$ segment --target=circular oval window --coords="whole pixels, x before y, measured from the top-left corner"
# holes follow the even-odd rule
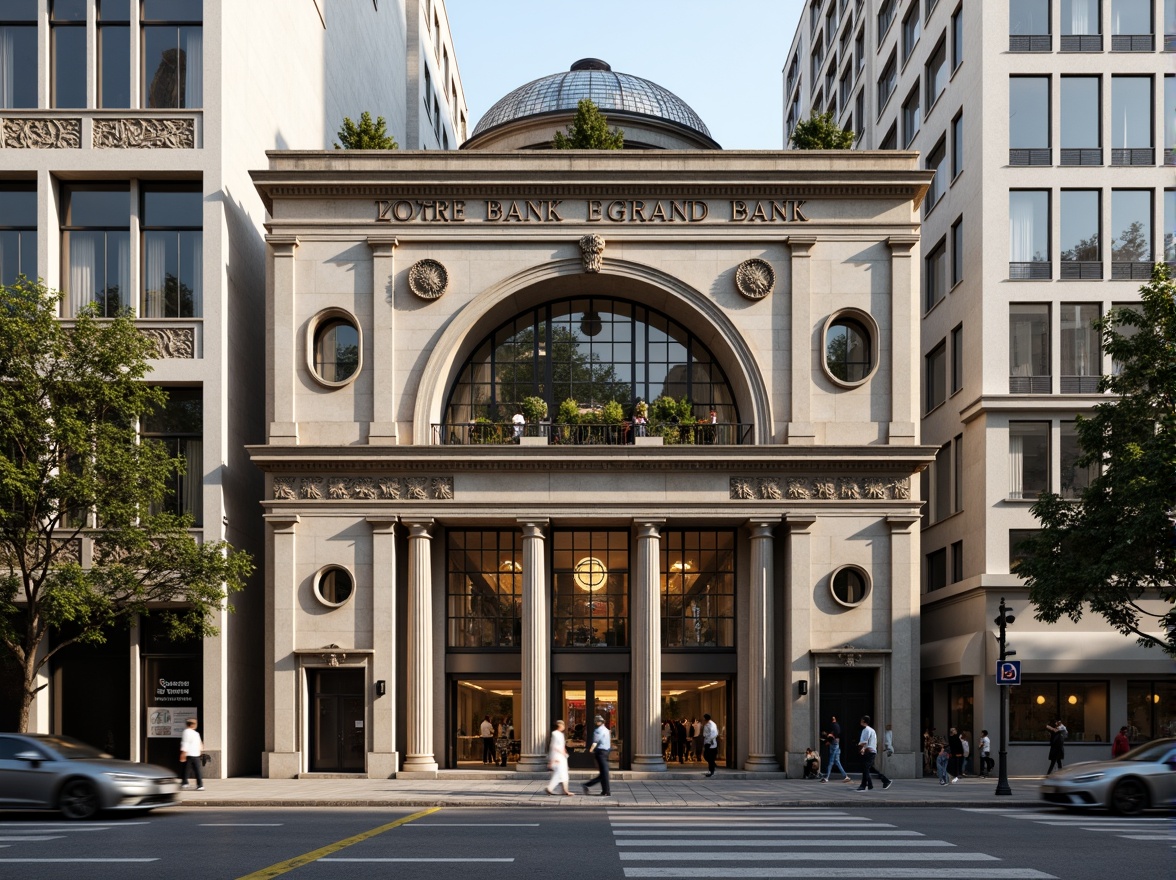
[[[868,576],[863,570],[853,566],[845,566],[835,571],[831,579],[831,591],[834,598],[838,603],[846,607],[855,607],[863,602],[870,592],[870,584]]]
[[[847,386],[859,385],[867,380],[875,368],[875,347],[873,343],[873,324],[865,315],[854,312],[842,312],[832,316],[827,323],[824,336],[824,367],[829,376],[838,383]]]
[[[315,580],[315,592],[318,599],[325,604],[332,607],[337,607],[345,603],[351,596],[354,590],[354,583],[350,573],[341,567],[330,566],[319,572]]]
[[[346,383],[358,374],[361,364],[361,339],[358,324],[352,316],[340,310],[331,310],[320,315],[312,324],[310,346],[312,374],[322,383],[331,386],[338,386]]]

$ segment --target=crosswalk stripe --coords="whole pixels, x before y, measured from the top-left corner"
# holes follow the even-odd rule
[[[811,838],[815,833],[811,830],[766,830],[722,829],[723,834],[728,837],[775,836],[779,837],[800,836]],[[924,833],[907,830],[884,830],[895,828],[891,824],[871,826],[868,833],[880,836],[893,836],[924,837]],[[698,830],[661,830],[655,833],[662,837],[675,836],[697,836]],[[637,836],[646,835],[651,832],[632,830],[618,830],[614,827],[614,836]],[[825,832],[826,836],[839,840],[844,836],[843,829],[830,829]]]
[[[871,869],[869,876],[881,880],[1056,880],[1055,876],[1032,869],[1002,868],[881,868]],[[705,875],[694,875],[696,880],[707,878],[810,878],[814,876],[812,868],[727,868],[717,867],[708,869]],[[664,868],[625,868],[625,876],[635,878],[680,878],[681,867]],[[825,880],[840,878],[858,880],[862,877],[861,868],[821,867],[819,877]]]
[[[158,861],[158,858],[2,858],[0,863],[104,863],[146,863]]]
[[[839,861],[854,862],[883,861],[924,861],[990,862],[1001,861],[997,857],[983,853],[965,852],[906,852],[902,853],[850,852],[799,853],[791,852],[741,853],[699,853],[675,851],[619,852],[621,861],[818,861],[831,862]]]
[[[724,838],[683,840],[673,839],[655,839],[615,840],[616,846],[673,846],[687,848],[726,846],[762,847],[775,846],[804,847],[827,847],[833,845],[840,847],[955,847],[952,843],[941,840],[902,840],[875,838],[861,839],[861,838],[834,840],[761,839],[730,841]]]
[[[60,836],[2,836],[0,841],[9,842],[25,842],[48,841],[61,839]]]
[[[1150,841],[1171,841],[1176,842],[1176,835],[1119,835],[1122,839]]]

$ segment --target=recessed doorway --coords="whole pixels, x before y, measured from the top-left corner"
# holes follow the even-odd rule
[[[312,710],[311,719],[309,768],[310,772],[331,772],[362,773],[365,769],[366,741],[365,718],[364,669],[315,669],[308,672]]]
[[[574,769],[594,769],[594,760],[587,755],[593,739],[594,719],[597,715],[602,717],[611,734],[610,766],[617,769],[624,765],[626,737],[624,702],[626,695],[622,693],[624,682],[619,679],[598,680],[590,679],[566,679],[559,682],[560,702],[556,717],[565,721],[570,766]]]

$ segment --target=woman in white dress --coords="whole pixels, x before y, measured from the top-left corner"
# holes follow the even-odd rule
[[[562,794],[568,796],[572,794],[569,789],[568,758],[564,731],[565,723],[559,719],[550,735],[550,741],[548,757],[548,765],[552,772],[546,791],[550,796],[558,793],[554,789],[557,784],[562,787]]]

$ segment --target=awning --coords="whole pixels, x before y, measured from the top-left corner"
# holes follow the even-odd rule
[[[928,680],[967,676],[975,676],[983,674],[983,658],[982,641],[986,634],[977,632],[924,643],[920,647],[921,670],[923,679]]]
[[[1018,652],[1012,659],[1020,661],[1023,675],[1060,674],[1104,675],[1108,674],[1153,675],[1171,675],[1173,660],[1157,648],[1145,648],[1138,645],[1134,637],[1128,637],[1115,632],[1092,632],[1068,630],[1021,632],[1012,627],[1007,634],[1008,647]],[[988,669],[994,670],[998,657],[998,646],[995,638],[988,634],[986,656]]]

